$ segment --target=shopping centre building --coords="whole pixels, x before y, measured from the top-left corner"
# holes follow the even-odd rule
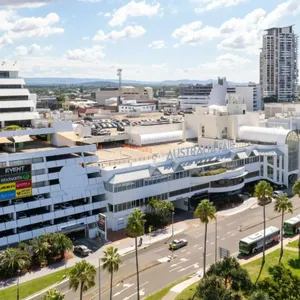
[[[117,230],[126,227],[127,218],[135,208],[145,209],[146,204],[153,198],[172,201],[177,208],[187,210],[191,208],[190,199],[196,196],[202,197],[240,193],[247,183],[265,179],[277,185],[288,185],[298,177],[299,167],[299,139],[295,131],[278,127],[265,127],[260,112],[247,112],[246,103],[241,99],[232,95],[228,98],[226,106],[198,106],[193,114],[186,115],[183,122],[157,125],[126,127],[124,133],[107,136],[91,137],[78,133],[88,127],[76,126],[70,121],[50,121],[39,117],[36,108],[35,96],[30,94],[18,76],[17,70],[6,67],[0,72],[2,88],[2,101],[8,104],[3,112],[6,120],[0,133],[0,247],[10,245],[36,237],[46,232],[60,231],[65,233],[80,232],[84,235],[92,238],[100,234],[99,217],[106,219],[104,223],[105,230]],[[20,125],[12,128],[6,125]]]

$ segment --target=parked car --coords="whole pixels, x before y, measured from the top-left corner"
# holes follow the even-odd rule
[[[45,196],[43,195],[37,195],[33,197],[34,200],[38,200],[45,199]]]
[[[18,200],[14,200],[14,205],[16,205],[24,203],[24,201],[20,199],[16,199]]]
[[[92,138],[92,135],[86,135],[82,138]]]
[[[273,193],[273,197],[276,198],[277,198],[282,195],[284,194],[284,192],[279,190],[278,191],[274,191]]]
[[[27,214],[23,212],[18,212],[17,215],[17,219],[20,219],[27,218]]]
[[[185,246],[187,246],[188,243],[187,240],[183,239],[175,239],[174,241],[169,244],[169,249],[172,250],[176,250],[181,248]]]
[[[93,252],[90,249],[83,245],[77,245],[79,246],[75,246],[74,249],[74,253],[76,253],[82,256],[87,256]]]
[[[63,209],[67,209],[73,207],[71,204],[67,203],[62,203],[64,204],[60,204],[60,207]]]

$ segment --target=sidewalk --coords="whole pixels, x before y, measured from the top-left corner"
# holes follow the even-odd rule
[[[135,251],[134,239],[130,238],[127,238],[111,243],[106,244],[97,251],[92,254],[85,259],[90,263],[97,267],[98,267],[99,263],[99,257],[101,257],[106,248],[110,246],[117,247],[121,256],[123,256],[132,252]],[[43,268],[33,272],[29,272],[20,277],[19,283],[21,283],[29,281],[73,266],[78,262],[83,259],[76,256],[68,260],[66,265],[62,262]],[[149,234],[142,236],[143,243],[139,250],[145,249],[151,244],[161,241],[170,237],[172,233],[172,226],[167,226],[164,231],[159,230],[152,233],[150,238]],[[178,234],[184,231],[189,226],[184,222],[174,223],[174,235]],[[1,282],[2,284],[0,289],[6,288],[16,284],[16,279],[11,279],[7,282]]]
[[[167,295],[166,294],[162,300],[173,300],[182,292],[187,288],[192,285],[198,281],[202,278],[202,269],[197,272],[197,273],[187,280],[186,280],[171,288]],[[290,243],[294,241],[300,239],[298,238],[300,237],[296,236],[292,238],[287,238],[283,240],[284,249],[286,249],[292,251],[298,251],[298,249],[296,248],[291,248],[287,246]],[[249,263],[262,257],[262,253],[259,254],[251,257],[252,258],[246,259],[239,259],[239,261],[241,265]],[[266,255],[278,249],[280,249],[280,242],[279,244],[273,247],[266,250]]]
[[[238,214],[249,209],[252,209],[258,207],[257,200],[257,198],[255,197],[251,197],[243,202],[242,204],[237,207],[236,207],[222,211],[217,212],[218,218],[219,216],[226,217],[231,216],[237,214]]]

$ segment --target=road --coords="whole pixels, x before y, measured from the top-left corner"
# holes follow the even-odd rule
[[[188,245],[184,248],[174,251],[175,258],[171,260],[167,259],[173,254],[168,250],[168,241],[163,241],[153,244],[147,248],[139,250],[140,278],[140,294],[142,299],[172,283],[182,278],[195,273],[202,268],[204,227],[197,219],[190,222],[189,227],[185,232],[175,237],[188,239]],[[232,255],[238,254],[238,243],[240,239],[262,229],[262,208],[258,207],[217,221],[217,247],[223,247],[229,250]],[[113,300],[127,300],[136,299],[137,290],[136,289],[135,258],[134,253],[124,256],[122,265],[120,269],[114,276]],[[213,263],[215,259],[215,222],[211,222],[208,226],[207,257],[207,264]],[[278,214],[273,211],[274,206],[270,204],[266,206],[267,226],[273,225],[279,227],[281,220]],[[105,300],[109,299],[109,284],[110,276],[105,272],[101,270],[101,300]],[[84,300],[99,299],[99,289],[98,284],[85,293]],[[66,286],[61,289],[65,294],[65,300],[75,300],[79,299],[79,293],[71,290]],[[300,215],[300,199],[294,196],[293,201],[295,209],[293,215]],[[285,219],[292,217],[292,214],[287,214]],[[242,233],[237,229],[242,225]],[[97,283],[99,278],[97,273]]]

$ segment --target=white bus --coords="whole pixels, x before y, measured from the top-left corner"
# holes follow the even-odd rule
[[[244,238],[239,241],[239,252],[243,254],[249,255],[253,253],[255,253],[262,250],[263,248],[264,232],[263,230]],[[280,229],[277,228],[273,226],[266,228],[265,239],[265,243],[266,247],[271,246],[279,242],[280,240]]]

